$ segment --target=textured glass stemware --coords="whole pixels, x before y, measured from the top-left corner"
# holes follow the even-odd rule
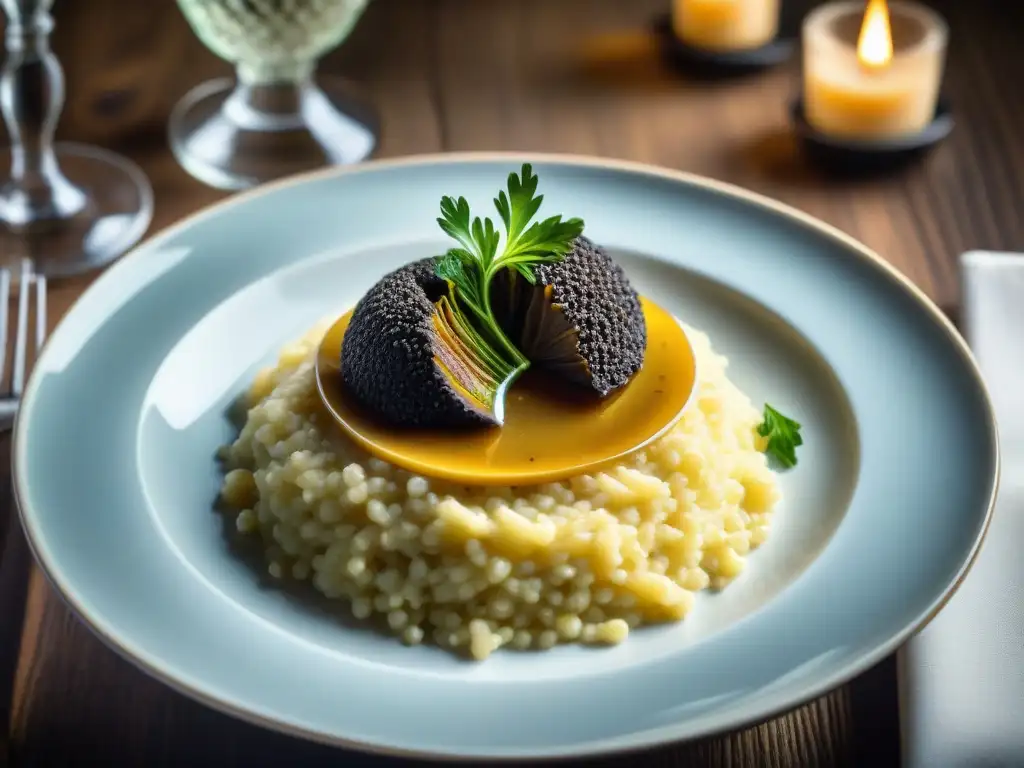
[[[0,76],[0,110],[10,139],[8,179],[0,187],[0,261],[6,264],[30,257],[39,273],[58,276],[73,274],[96,268],[119,256],[143,235],[152,217],[152,191],[143,172],[123,157],[93,146],[52,143],[64,100],[64,79],[60,64],[48,43],[54,24],[50,11],[54,0],[1,0],[7,18],[4,61]]]
[[[178,160],[189,173],[213,187],[236,190],[323,165],[355,163],[369,156],[377,143],[376,120],[372,110],[353,95],[345,83],[330,77],[314,77],[317,59],[347,38],[369,1],[365,0],[178,0],[181,10],[201,41],[215,54],[236,65],[236,80],[204,83],[185,96],[172,113],[169,128],[170,143]]]

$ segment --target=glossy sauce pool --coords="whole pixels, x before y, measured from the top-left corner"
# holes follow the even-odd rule
[[[586,389],[559,381],[538,370],[529,370],[513,384],[505,399],[505,418],[503,426],[450,430],[398,429],[380,424],[346,395],[340,372],[340,352],[351,312],[347,312],[327,331],[318,350],[316,366],[318,388],[326,407],[344,431],[373,455],[408,470],[428,476],[473,485],[519,485],[560,480],[620,459],[658,438],[678,421],[692,394],[697,376],[694,355],[682,326],[671,314],[647,299],[641,299],[647,327],[648,341],[642,368],[628,384],[602,399]]]

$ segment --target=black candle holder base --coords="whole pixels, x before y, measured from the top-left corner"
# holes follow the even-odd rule
[[[791,115],[795,129],[809,160],[828,170],[849,175],[879,173],[895,169],[919,158],[947,137],[953,129],[955,123],[949,101],[940,97],[932,122],[917,134],[892,139],[860,140],[831,136],[816,130],[806,119],[803,99],[798,97],[791,104]]]
[[[794,39],[780,37],[759,48],[736,51],[712,51],[693,47],[680,40],[673,30],[670,14],[662,14],[653,20],[653,30],[658,41],[662,56],[668,63],[681,72],[704,78],[725,78],[752,74],[779,65],[790,58],[795,47]]]

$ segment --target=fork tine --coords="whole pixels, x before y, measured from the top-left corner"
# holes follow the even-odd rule
[[[29,303],[32,275],[32,265],[30,260],[23,258],[21,266],[17,324],[16,333],[14,367],[12,374],[12,395],[16,398],[20,398],[23,390],[26,371],[27,333]]]
[[[35,276],[36,292],[36,354],[38,354],[43,346],[47,335],[47,308],[46,304],[47,284],[45,276],[41,275]]]
[[[10,293],[10,271],[5,268],[0,269],[0,387],[2,387],[6,365],[7,350],[8,320]]]

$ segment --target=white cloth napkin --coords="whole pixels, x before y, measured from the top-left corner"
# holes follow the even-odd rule
[[[963,318],[966,335],[988,384],[996,413],[1002,456],[1002,474],[999,495],[988,534],[978,558],[962,586],[934,621],[904,647],[900,660],[903,752],[905,768],[1018,768],[1024,765],[1024,254],[970,252],[962,256]]]

